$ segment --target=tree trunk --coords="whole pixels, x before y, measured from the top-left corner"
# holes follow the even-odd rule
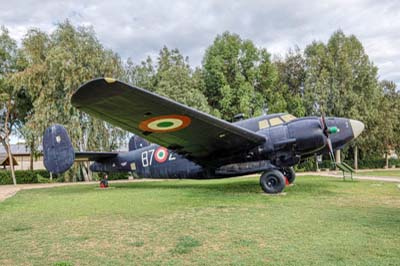
[[[11,149],[8,136],[6,138],[6,150],[8,155],[10,167],[11,174],[14,186],[15,185],[17,185],[15,174],[14,167],[14,161],[12,155]]]
[[[82,172],[84,179],[85,182],[89,182],[90,181],[88,173],[86,167],[85,162],[81,162],[80,164],[80,168]]]
[[[29,166],[30,170],[33,170],[33,161],[34,151],[33,153],[34,147],[34,141],[32,140],[30,144],[30,168]]]
[[[15,175],[13,159],[9,141],[10,130],[8,125],[10,116],[11,106],[11,97],[8,101],[6,110],[5,125],[4,123],[5,131],[5,137],[4,139],[5,143],[5,147],[8,155],[10,166],[11,174],[14,186],[15,185],[17,184]]]
[[[389,167],[389,161],[388,152],[385,152],[385,169],[388,169]]]
[[[359,147],[355,146],[354,153],[354,169],[357,170],[358,170],[358,148]]]

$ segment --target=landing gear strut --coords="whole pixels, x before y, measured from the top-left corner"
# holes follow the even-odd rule
[[[290,167],[286,168],[282,168],[281,171],[283,174],[287,179],[289,183],[290,184],[291,184],[295,181],[296,175],[294,170],[293,167]]]
[[[281,171],[274,169],[275,170],[270,170],[263,173],[260,178],[260,185],[264,192],[270,194],[274,194],[282,192],[282,191],[285,187],[285,178]]]

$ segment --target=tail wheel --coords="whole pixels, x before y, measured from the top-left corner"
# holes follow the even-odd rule
[[[283,174],[287,179],[289,183],[290,184],[291,184],[295,181],[296,175],[295,171],[294,171],[293,167],[289,167],[287,168],[283,168],[282,171]]]
[[[282,191],[285,187],[285,178],[281,172],[277,170],[272,170],[263,173],[260,178],[260,185],[264,192],[270,194],[274,194],[282,192]]]

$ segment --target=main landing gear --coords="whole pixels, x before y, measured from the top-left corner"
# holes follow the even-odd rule
[[[282,192],[286,185],[286,179],[290,185],[291,184],[293,183],[295,179],[295,173],[292,167],[289,168],[275,169],[273,169],[266,171],[261,175],[260,180],[260,185],[264,192],[270,194],[274,194]]]

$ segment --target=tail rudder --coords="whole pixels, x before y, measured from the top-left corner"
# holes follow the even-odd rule
[[[56,124],[49,127],[45,130],[43,138],[43,143],[44,163],[45,167],[49,172],[57,174],[62,173],[66,171],[71,167],[74,162],[75,158],[75,153],[66,129],[61,125]]]

